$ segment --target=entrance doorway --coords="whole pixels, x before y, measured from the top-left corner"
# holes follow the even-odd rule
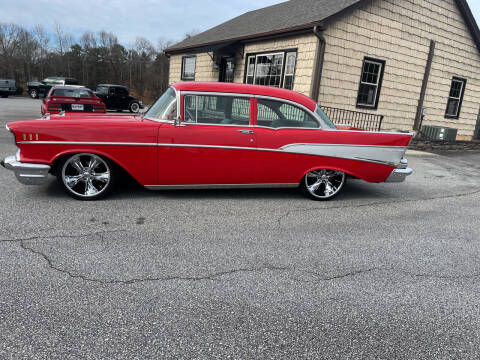
[[[220,76],[219,81],[222,82],[234,82],[234,78],[235,60],[234,58],[223,58],[221,59],[220,68]]]

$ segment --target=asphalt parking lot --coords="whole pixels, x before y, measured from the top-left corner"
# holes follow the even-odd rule
[[[102,202],[79,202],[71,199],[58,187],[54,178],[42,187],[26,187],[17,182],[12,173],[0,168],[0,359],[392,359],[478,359],[480,355],[480,243],[479,239],[480,153],[436,155],[411,152],[408,159],[415,172],[404,184],[369,184],[353,180],[336,200],[324,203],[310,201],[294,190],[251,190],[150,192],[128,183]],[[15,147],[4,127],[5,122],[39,117],[40,101],[24,98],[0,99],[0,157],[15,154]]]

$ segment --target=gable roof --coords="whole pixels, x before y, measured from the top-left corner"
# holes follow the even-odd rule
[[[181,42],[174,45],[165,51],[170,52],[197,47],[219,42],[235,40],[241,40],[270,34],[302,29],[311,27],[353,5],[362,2],[362,0],[291,0],[282,3],[252,11],[246,13],[197,35],[186,39]]]
[[[166,53],[172,53],[186,51],[210,45],[245,40],[249,39],[307,29],[317,25],[321,26],[328,22],[333,20],[347,11],[352,10],[363,4],[373,0],[291,0],[282,3],[245,13],[224,23],[199,34],[186,39],[165,50]],[[461,12],[479,50],[480,50],[480,31],[466,0],[455,0]]]

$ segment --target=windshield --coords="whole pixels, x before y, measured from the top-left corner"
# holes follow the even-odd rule
[[[336,129],[336,127],[334,124],[323,110],[318,106],[317,105],[315,113],[319,116],[327,126],[332,129]]]
[[[152,120],[173,120],[176,118],[177,114],[176,93],[174,89],[170,87],[157,101],[148,111],[145,115],[145,118]]]
[[[108,87],[103,86],[99,86],[96,88],[96,92],[100,94],[106,94],[104,95],[108,94]]]

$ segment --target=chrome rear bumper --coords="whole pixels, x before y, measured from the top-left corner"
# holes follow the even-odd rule
[[[392,172],[385,182],[388,183],[400,183],[405,181],[407,176],[409,176],[413,173],[413,169],[409,168],[407,159],[404,156],[401,161],[399,166],[394,170]]]
[[[22,184],[29,185],[40,185],[44,183],[47,177],[50,170],[50,166],[42,164],[22,163],[17,160],[16,156],[10,156],[1,161],[0,164],[5,168],[14,172],[16,177]]]

